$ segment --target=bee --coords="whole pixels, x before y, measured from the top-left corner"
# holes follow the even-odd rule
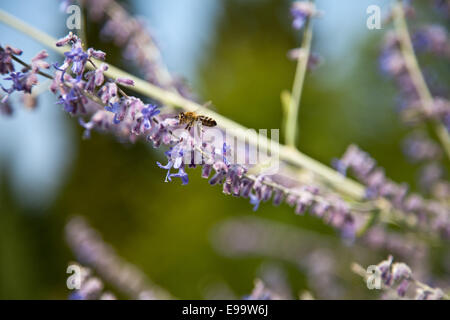
[[[187,124],[185,129],[190,130],[196,122],[200,122],[201,124],[205,126],[212,127],[216,126],[217,124],[215,120],[209,117],[201,115],[198,115],[194,112],[183,112],[179,113],[178,118],[180,124]]]

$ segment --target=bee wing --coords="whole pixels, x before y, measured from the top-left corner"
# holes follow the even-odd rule
[[[212,105],[212,101],[210,100],[206,102],[202,105],[204,108],[210,108]]]

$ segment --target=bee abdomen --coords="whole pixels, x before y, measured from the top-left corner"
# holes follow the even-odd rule
[[[216,121],[213,119],[209,117],[203,116],[199,116],[198,118],[201,122],[202,124],[206,126],[213,127],[217,125]]]

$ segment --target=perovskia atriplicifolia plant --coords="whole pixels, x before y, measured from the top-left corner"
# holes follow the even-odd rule
[[[46,50],[39,51],[31,61],[23,61],[19,43],[0,46],[0,72],[9,83],[1,88],[3,92],[0,108],[2,114],[9,115],[14,112],[9,96],[22,93],[33,106],[43,79],[51,81],[48,88],[57,98],[57,104],[85,129],[83,137],[90,139],[93,131],[110,133],[120,141],[134,142],[140,139],[149,143],[155,148],[164,147],[165,159],[155,163],[166,172],[163,181],[189,185],[189,168],[201,167],[201,175],[211,185],[221,185],[224,195],[247,198],[255,212],[262,203],[272,201],[274,207],[286,202],[298,216],[308,213],[336,229],[345,243],[383,249],[399,256],[411,242],[411,234],[421,243],[447,242],[450,237],[450,186],[443,170],[450,157],[450,103],[445,97],[433,96],[415,56],[424,50],[448,60],[450,45],[445,30],[436,26],[426,27],[411,36],[406,20],[411,8],[400,1],[394,1],[389,18],[394,28],[386,33],[380,58],[380,69],[395,81],[402,99],[401,118],[416,128],[429,126],[431,133],[415,133],[405,140],[404,149],[407,156],[425,165],[422,180],[427,192],[421,194],[410,192],[407,185],[392,181],[371,156],[352,144],[340,159],[335,159],[332,169],[297,150],[298,117],[301,112],[303,86],[308,72],[320,63],[318,55],[311,52],[314,20],[323,14],[311,1],[295,1],[291,5],[292,27],[302,34],[301,45],[288,53],[297,63],[292,90],[283,92],[282,103],[285,111],[284,128],[285,144],[278,143],[278,131],[272,131],[270,139],[265,130],[251,130],[209,109],[199,102],[186,86],[169,72],[153,39],[139,20],[130,15],[116,1],[80,1],[92,20],[102,23],[102,35],[122,48],[124,57],[135,64],[143,74],[141,79],[107,63],[107,52],[85,47],[83,32],[55,39],[0,9],[0,21],[24,33],[63,56],[59,61],[49,62]],[[395,264],[392,271],[401,283],[395,289],[402,298],[413,276],[406,265],[401,268]],[[449,295],[418,286],[430,294],[416,294],[415,298],[447,299]],[[273,297],[261,282],[256,282],[254,297]],[[308,172],[312,178],[304,182],[299,171]],[[392,286],[391,280],[383,279],[385,286]],[[180,113],[192,120],[187,125]],[[72,1],[63,1],[63,7],[70,5]],[[146,99],[135,97],[133,91]],[[377,265],[385,273],[384,266]]]

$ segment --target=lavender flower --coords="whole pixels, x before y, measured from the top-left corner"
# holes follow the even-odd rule
[[[134,299],[166,299],[171,298],[170,294],[163,289],[151,283],[149,279],[136,267],[118,257],[113,248],[109,245],[104,243],[97,231],[91,228],[83,218],[79,217],[74,217],[66,226],[66,238],[69,245],[80,262],[85,265],[91,268],[104,280],[111,284],[120,291]],[[98,282],[96,283],[91,283],[91,288],[100,288]],[[82,292],[81,297],[85,297],[90,290]]]
[[[32,72],[35,73],[39,72],[40,69],[48,69],[50,68],[50,64],[44,60],[47,58],[48,58],[48,54],[45,50],[41,50],[37,55],[32,58],[31,62]]]
[[[250,202],[253,206],[253,211],[257,211],[257,210],[259,207],[260,201],[262,201],[258,198],[259,197],[251,193],[249,195],[250,198]]]
[[[124,120],[128,107],[128,103],[127,99],[122,99],[118,102],[114,102],[109,104],[111,105],[105,107],[105,110],[114,113],[114,124],[117,124]]]
[[[293,18],[293,20],[292,24],[293,28],[298,30],[302,28],[305,24],[308,18],[313,16],[317,14],[314,4],[311,2],[305,2],[297,1],[292,4],[291,9],[291,14]]]
[[[104,81],[104,72],[108,70],[108,65],[103,63],[102,63],[99,68],[94,71],[90,71],[86,73],[85,72],[85,77],[87,80],[87,82],[83,88],[89,92],[94,92],[96,88],[102,85]]]
[[[15,71],[14,66],[12,62],[12,55],[20,55],[22,54],[22,50],[7,46],[4,48],[0,46],[0,74],[7,74],[11,72]]]
[[[161,168],[167,170],[167,173],[165,178],[165,182],[167,182],[171,181],[171,177],[174,175],[170,173],[172,168],[176,169],[180,169],[183,165],[184,167],[183,161],[184,151],[179,147],[181,146],[177,145],[166,152],[165,153],[168,158],[168,163],[165,165],[160,164],[162,163],[157,162],[157,165]],[[182,179],[183,184],[187,184],[188,181],[185,177],[184,180]],[[184,168],[183,171],[184,173]]]
[[[104,104],[106,104],[109,102],[116,102],[117,100],[118,92],[118,88],[116,84],[112,82],[109,82],[102,86],[99,93],[101,99]]]
[[[134,81],[130,79],[122,78],[117,78],[116,81],[117,83],[130,86],[134,86]]]
[[[57,67],[56,66],[57,70],[62,71],[61,79],[63,78],[67,70],[71,66],[72,71],[76,76],[76,82],[81,81],[85,68],[86,63],[93,57],[102,60],[105,58],[105,53],[101,51],[90,48],[86,51],[83,49],[81,40],[75,35],[69,32],[69,35],[59,40],[56,44],[58,46],[64,45],[68,43],[72,43],[71,51],[66,52],[64,53],[65,57],[64,63],[61,66]]]
[[[78,87],[72,87],[68,93],[62,93],[62,94],[57,102],[57,104],[62,104],[65,111],[73,115],[79,113],[84,113],[85,111],[84,104],[88,102],[87,101],[86,97],[82,94],[81,94],[79,89],[76,88]]]
[[[383,169],[376,166],[375,160],[371,158],[369,154],[360,150],[356,145],[350,145],[341,159],[334,162],[335,166],[339,167],[341,171],[345,171],[350,168],[352,172],[362,183],[366,184],[367,190],[366,195],[370,198],[374,198],[383,197],[391,202],[394,207],[401,210],[406,214],[410,212],[415,214],[417,219],[416,224],[421,228],[430,232],[438,231],[442,237],[446,238],[450,237],[450,212],[446,206],[435,201],[426,200],[417,194],[407,194],[408,188],[405,184],[399,185],[386,177]]]
[[[437,55],[441,55],[445,57],[450,57],[450,44],[448,40],[447,32],[443,26],[437,25],[430,25],[416,31],[412,38],[414,49],[420,52],[429,52]]]
[[[83,281],[82,284],[81,288],[70,295],[69,299],[74,300],[95,300],[99,297],[101,292],[103,289],[103,284],[99,279],[95,278],[90,278],[90,279]]]
[[[66,45],[69,43],[77,42],[78,38],[74,33],[70,32],[66,36],[60,39],[56,42],[56,46],[59,47]]]
[[[323,63],[323,58],[317,53],[310,53],[310,54],[307,61],[307,66],[308,70],[314,70],[318,67]],[[295,48],[290,50],[289,50],[287,54],[288,58],[292,60],[298,60],[299,58],[300,57],[305,55],[304,50],[301,48]]]
[[[279,300],[280,296],[268,289],[262,281],[256,278],[255,282],[254,287],[251,294],[244,297],[244,300]]]
[[[25,94],[30,94],[33,86],[34,86],[38,83],[38,79],[37,75],[40,71],[40,69],[47,69],[51,66],[44,60],[48,57],[47,51],[43,50],[34,57],[32,58],[31,65],[20,72],[15,72],[12,64],[11,55],[14,54],[16,55],[21,54],[21,50],[8,47],[4,51],[0,46],[0,54],[4,54],[2,58],[0,55],[0,59],[3,59],[4,66],[0,68],[4,70],[9,75],[3,80],[8,80],[12,82],[11,87],[7,89],[1,85],[2,90],[8,94],[2,98],[2,102],[5,102],[14,91],[21,92]],[[28,102],[32,105],[33,100],[27,99]]]
[[[95,124],[92,120],[88,122],[86,122],[81,118],[79,118],[79,123],[85,130],[83,134],[83,138],[85,139],[89,139],[91,135],[91,130],[94,128]]]
[[[393,263],[393,257],[389,256],[387,260],[383,261],[377,265],[377,267],[381,275],[381,279],[383,284],[383,289],[397,295],[397,297],[409,299],[424,300],[433,300],[450,299],[440,288],[433,288],[415,279],[414,278],[410,267],[404,263]],[[353,268],[358,274],[361,270],[363,275],[366,272],[359,266],[354,264]],[[415,292],[415,295],[407,295],[409,291]]]
[[[411,134],[408,138],[404,140],[403,145],[403,150],[405,154],[412,162],[421,162],[427,160],[439,159],[442,155],[442,151],[439,145],[435,141],[420,133]]]
[[[71,67],[72,72],[76,74],[78,80],[81,80],[81,76],[84,70],[85,66],[86,63],[89,57],[87,53],[83,51],[81,44],[81,40],[79,40],[75,42],[76,43],[72,46],[72,50],[69,52],[65,52],[66,59],[64,63],[64,67],[66,64],[67,66],[64,70],[64,72],[67,70],[68,65],[72,64],[72,69]]]
[[[4,80],[8,80],[12,81],[12,86],[8,89],[7,89],[2,86],[3,91],[5,91],[8,95],[15,91],[22,91],[27,93],[31,93],[31,89],[33,85],[37,83],[35,77],[36,76],[32,77],[28,74],[20,72],[11,72],[8,77],[4,78]]]
[[[151,119],[156,116],[160,113],[160,110],[158,110],[158,106],[149,104],[151,105],[149,105],[141,109],[141,112],[143,116],[143,123],[146,129],[149,129],[151,126]]]

